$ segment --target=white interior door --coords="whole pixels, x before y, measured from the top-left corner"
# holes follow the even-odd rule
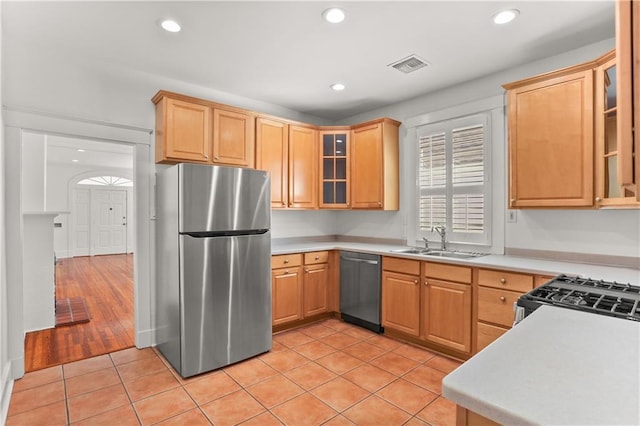
[[[85,256],[90,254],[90,225],[91,221],[90,200],[90,189],[78,189],[73,190],[73,200],[74,204],[73,213],[71,216],[73,231],[73,256]]]
[[[91,208],[92,212],[91,247],[90,254],[94,255],[126,253],[127,215],[126,201],[127,202],[126,190],[98,189],[91,189]]]

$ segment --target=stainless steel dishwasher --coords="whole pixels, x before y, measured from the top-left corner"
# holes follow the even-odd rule
[[[340,260],[340,304],[341,316],[343,320],[366,328],[379,333],[383,331],[381,324],[381,257],[377,255],[345,251],[341,251]]]

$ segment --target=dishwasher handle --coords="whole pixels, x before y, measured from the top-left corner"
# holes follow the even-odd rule
[[[377,265],[379,262],[375,260],[370,260],[355,258],[343,256],[342,259],[349,261],[352,261],[361,263],[365,263],[375,265]]]

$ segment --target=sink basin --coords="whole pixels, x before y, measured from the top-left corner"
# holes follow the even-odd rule
[[[442,257],[446,258],[465,259],[473,258],[485,255],[482,253],[475,253],[459,252],[447,251],[435,250],[431,250],[431,251],[423,253],[426,256]]]
[[[427,249],[416,247],[407,248],[391,250],[391,252],[397,253],[410,254],[415,254],[432,257],[452,258],[457,259],[467,259],[479,257],[486,255],[483,253],[461,252],[455,251],[442,250],[434,249]]]
[[[409,248],[390,250],[390,251],[395,253],[416,254],[427,254],[429,251],[426,249],[422,248],[418,248],[412,247],[413,248]]]

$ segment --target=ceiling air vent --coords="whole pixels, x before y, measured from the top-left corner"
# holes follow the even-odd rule
[[[414,54],[395,62],[388,65],[404,73],[409,73],[415,71],[428,65],[426,61]]]

